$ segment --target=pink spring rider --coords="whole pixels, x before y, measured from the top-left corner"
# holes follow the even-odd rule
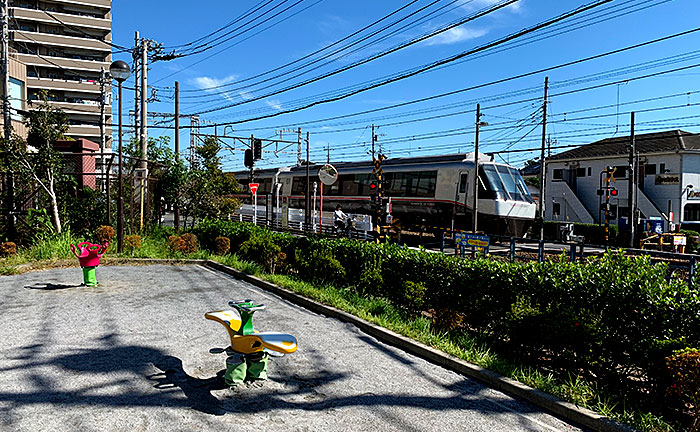
[[[71,250],[78,259],[83,271],[84,281],[83,285],[93,287],[98,285],[95,274],[96,267],[99,266],[101,257],[105,252],[108,246],[108,242],[101,245],[88,242],[83,242],[75,246],[71,244]]]

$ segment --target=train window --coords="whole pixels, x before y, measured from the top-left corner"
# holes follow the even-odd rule
[[[518,171],[510,167],[498,165],[496,169],[502,182],[508,197],[515,200],[531,202],[531,197],[522,177]]]
[[[577,168],[576,173],[577,177],[585,177],[586,175],[586,168]]]
[[[386,178],[389,183],[388,192],[389,196],[398,197],[410,196],[417,197],[434,197],[437,177],[437,171],[417,171],[415,172],[409,172],[387,173]]]
[[[562,180],[563,178],[563,169],[554,169],[553,171],[553,175],[552,179],[555,180]]]
[[[304,176],[295,176],[293,179],[291,195],[303,195],[305,194],[306,186],[306,177]]]
[[[459,187],[459,193],[465,193],[468,189],[468,174],[461,174],[460,178]]]
[[[492,193],[479,197],[488,198],[507,198],[507,197],[503,183],[502,183],[494,165],[482,165],[479,170],[480,172],[480,179],[487,191]]]

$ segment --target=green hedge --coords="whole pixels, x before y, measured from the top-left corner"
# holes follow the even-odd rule
[[[473,332],[491,340],[501,353],[537,366],[546,358],[546,366],[561,371],[575,371],[620,394],[635,395],[647,402],[663,400],[667,379],[663,360],[677,349],[700,346],[700,294],[688,288],[685,282],[665,279],[666,265],[652,265],[646,257],[628,257],[621,253],[612,253],[580,263],[571,263],[563,259],[541,263],[508,263],[484,259],[466,260],[390,244],[381,245],[344,239],[308,238],[273,232],[246,223],[205,221],[194,229],[203,247],[212,247],[217,236],[230,237],[233,253],[246,241],[274,242],[286,256],[286,262],[277,268],[304,280],[325,282],[356,291],[363,295],[386,298],[410,314],[416,315],[428,310],[458,312],[462,317],[462,330]],[[247,252],[256,249],[247,244],[246,257],[266,267],[269,262],[262,256],[254,256]]]

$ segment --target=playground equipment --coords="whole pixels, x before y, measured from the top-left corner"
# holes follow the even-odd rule
[[[205,314],[205,318],[220,323],[226,328],[230,341],[230,347],[212,352],[225,352],[228,356],[226,360],[226,371],[224,377],[226,384],[232,387],[247,381],[266,380],[268,360],[270,356],[278,357],[295,352],[297,348],[297,341],[292,335],[281,333],[255,331],[252,322],[253,314],[266,308],[265,304],[257,304],[252,300],[229,301],[229,306],[236,310],[229,310],[213,311]]]
[[[84,280],[83,285],[93,287],[98,285],[95,274],[96,267],[99,266],[101,256],[105,253],[109,243],[105,243],[101,245],[88,242],[82,242],[76,246],[71,244],[70,247],[72,252],[78,259],[83,271]]]

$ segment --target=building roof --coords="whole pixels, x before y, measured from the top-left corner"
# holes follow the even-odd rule
[[[661,132],[635,135],[635,143],[638,153],[643,154],[665,152],[673,152],[687,150],[700,150],[700,134],[695,134],[679,130],[672,130]],[[622,137],[609,138],[589,144],[584,145],[555,155],[547,159],[551,161],[572,160],[587,158],[620,156],[629,154],[628,146],[630,142],[630,136],[620,136]]]

